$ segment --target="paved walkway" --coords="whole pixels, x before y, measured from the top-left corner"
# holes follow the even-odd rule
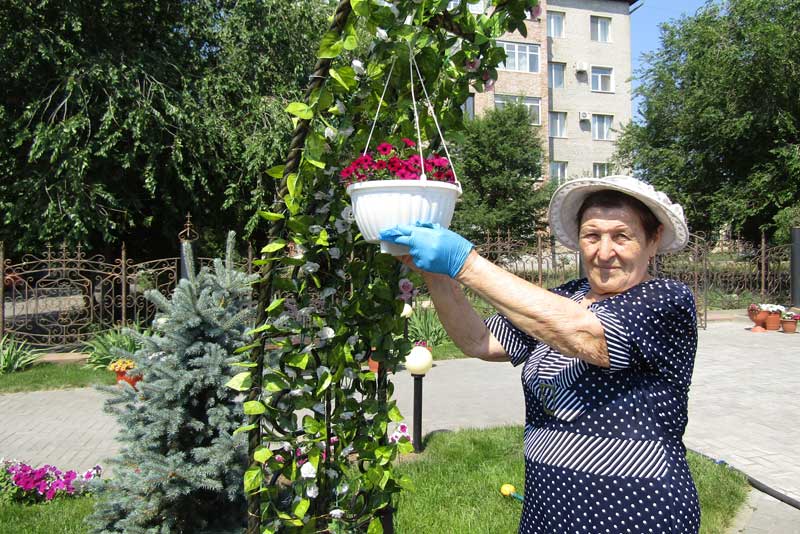
[[[771,487],[800,499],[800,336],[777,333],[751,334],[746,321],[712,322],[701,334],[691,394],[689,424],[685,438],[687,446],[712,457],[722,459]],[[115,420],[101,411],[102,396],[92,389],[0,395],[0,457],[9,457],[36,463],[50,462],[61,467],[86,469],[116,453],[118,447],[114,440],[116,425]],[[523,424],[524,416],[519,371],[507,364],[482,362],[477,360],[452,360],[437,363],[425,380],[423,419],[425,433],[469,427],[483,428],[506,424]],[[800,511],[753,490],[748,503],[730,532],[750,534],[800,534]],[[403,371],[393,378],[400,410],[410,418],[413,386],[411,377]]]

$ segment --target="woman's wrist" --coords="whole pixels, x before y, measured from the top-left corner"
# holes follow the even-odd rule
[[[461,269],[454,279],[455,280],[463,284],[469,286],[468,282],[472,277],[476,268],[483,259],[474,248],[467,257]]]

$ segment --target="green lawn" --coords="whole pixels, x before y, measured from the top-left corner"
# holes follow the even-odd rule
[[[93,511],[93,498],[88,497],[57,499],[49,503],[44,503],[33,505],[25,505],[0,503],[0,534],[75,534],[88,532],[88,528],[83,522],[85,517]]]
[[[431,350],[434,360],[444,360],[462,358],[468,358],[468,356],[464,355],[453,342],[448,341],[433,347]]]
[[[94,370],[86,367],[82,364],[63,364],[41,363],[23,371],[0,375],[0,393],[9,393],[29,391],[85,387],[97,384],[113,384],[116,380],[114,374],[107,370]]]
[[[430,437],[424,452],[418,456],[406,455],[395,470],[411,477],[416,487],[415,491],[401,494],[396,503],[395,523],[398,534],[432,534],[456,532],[496,534],[516,533],[522,506],[520,502],[500,496],[499,489],[503,483],[512,483],[521,492],[524,487],[524,466],[522,446],[522,426],[434,434]],[[724,532],[745,500],[749,488],[744,477],[736,472],[690,452],[689,462],[700,497],[702,512],[701,534],[715,534]],[[87,532],[81,520],[91,512],[92,498],[58,499],[52,503],[33,506],[0,504],[0,534],[77,533]]]

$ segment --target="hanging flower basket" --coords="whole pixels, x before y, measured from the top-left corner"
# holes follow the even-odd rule
[[[351,199],[353,213],[360,232],[367,243],[380,244],[381,252],[398,256],[408,254],[408,247],[381,241],[379,237],[381,231],[400,225],[414,225],[417,221],[436,223],[446,228],[450,225],[458,197],[463,193],[453,169],[445,141],[435,114],[431,113],[446,157],[434,153],[424,155],[414,92],[414,71],[421,82],[421,74],[412,54],[409,63],[412,101],[417,137],[416,141],[405,138],[396,146],[387,142],[380,143],[372,154],[367,152],[383,100],[383,94],[379,102],[366,148],[360,157],[341,170],[340,176]],[[428,108],[432,110],[427,90],[422,82]],[[394,68],[394,62],[387,77],[384,95]]]

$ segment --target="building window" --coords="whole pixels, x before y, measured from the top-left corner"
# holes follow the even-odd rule
[[[468,8],[471,13],[476,14],[484,14],[485,10],[485,0],[480,0],[476,3],[472,4],[468,4]],[[447,10],[451,11],[459,8],[462,0],[450,0],[447,6]]]
[[[593,178],[601,178],[605,177],[609,175],[610,166],[609,163],[593,163]]]
[[[566,136],[566,124],[567,112],[549,112],[549,136],[561,138]]]
[[[464,117],[471,120],[475,118],[474,105],[474,94],[470,93],[465,102],[462,106],[462,110]]]
[[[565,181],[566,181],[567,175],[567,162],[559,161],[550,161],[550,176],[551,180],[556,180],[559,185]]]
[[[553,38],[564,38],[564,24],[565,14],[560,12],[547,12],[547,36]]]
[[[613,115],[608,115],[592,114],[592,132],[594,140],[611,140],[611,129],[613,121]]]
[[[592,16],[590,17],[591,31],[591,40],[599,42],[610,42],[611,40],[610,35],[611,19],[606,17]]]
[[[565,69],[566,65],[565,63],[548,63],[549,72],[548,85],[551,88],[564,88],[564,83]]]
[[[541,125],[541,114],[540,109],[541,103],[541,99],[536,97],[523,97],[508,95],[501,95],[495,94],[494,101],[496,109],[500,110],[506,105],[513,103],[520,103],[526,107],[531,118],[531,123],[535,125]]]
[[[613,75],[613,68],[603,67],[593,67],[591,69],[591,81],[592,91],[605,92],[614,92]]]
[[[498,66],[499,69],[513,71],[522,72],[539,73],[539,45],[504,42],[498,42],[498,44],[504,47],[507,56],[505,61]]]

